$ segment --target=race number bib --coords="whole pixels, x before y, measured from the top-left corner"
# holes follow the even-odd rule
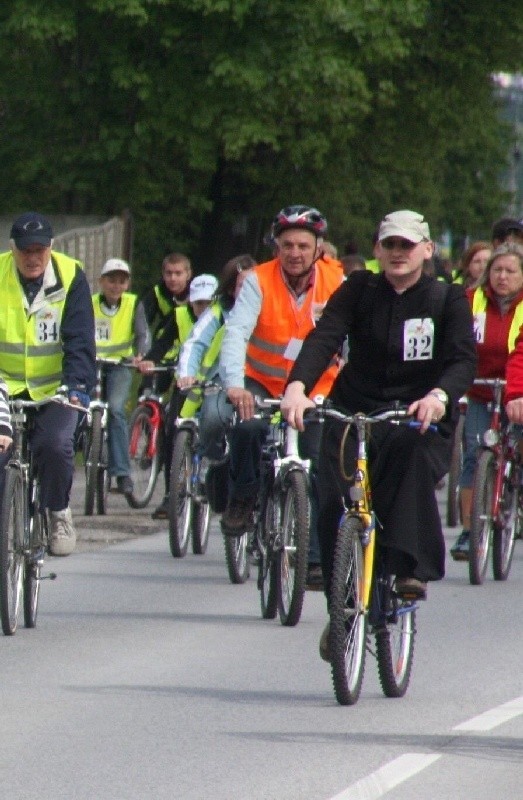
[[[111,324],[110,320],[96,320],[95,325],[95,336],[96,342],[106,342],[110,340],[111,334]]]
[[[434,335],[434,323],[432,318],[414,319],[405,320],[404,327],[403,345],[404,347],[403,357],[404,361],[419,360],[429,360],[433,358]]]
[[[480,312],[475,314],[474,313],[473,323],[475,339],[477,343],[484,343],[485,339],[486,313],[484,312]]]
[[[60,309],[49,307],[48,308],[40,309],[35,315],[36,339],[39,343],[46,344],[55,343],[59,341],[60,335]]]

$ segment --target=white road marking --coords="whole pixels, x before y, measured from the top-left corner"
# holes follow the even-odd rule
[[[520,697],[496,707],[454,727],[453,731],[488,731],[522,714],[523,714],[523,696]]]
[[[331,798],[330,800],[377,800],[389,791],[412,776],[429,766],[440,758],[440,754],[407,753],[390,762]]]

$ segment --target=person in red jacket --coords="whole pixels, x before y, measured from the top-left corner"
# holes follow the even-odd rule
[[[494,250],[487,264],[482,284],[475,289],[470,289],[466,292],[472,307],[478,354],[478,378],[504,378],[509,354],[513,350],[523,321],[523,246],[510,241]],[[468,400],[464,432],[464,460],[460,483],[460,497],[463,529],[450,551],[454,560],[468,561],[473,479],[477,461],[478,445],[490,423],[490,411],[488,405],[492,398],[491,388],[483,386],[472,386],[467,394]],[[519,392],[523,395],[523,368],[520,368]],[[523,352],[523,340],[520,345],[520,359]],[[510,396],[506,391],[505,400]]]

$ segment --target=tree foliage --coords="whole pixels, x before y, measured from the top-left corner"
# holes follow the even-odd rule
[[[504,204],[499,178],[506,156],[506,136],[491,92],[491,71],[520,69],[523,7],[517,0],[500,0],[494,5],[480,0],[280,0],[70,0],[13,0],[0,9],[0,149],[4,178],[3,212],[31,207],[50,212],[114,214],[128,207],[136,219],[136,260],[144,275],[170,249],[186,249],[202,270],[217,267],[239,249],[263,255],[261,240],[277,208],[296,201],[319,206],[331,222],[332,238],[340,244],[355,235],[365,246],[379,216],[396,207],[409,207],[424,211],[436,233],[449,226],[458,233],[484,233]]]

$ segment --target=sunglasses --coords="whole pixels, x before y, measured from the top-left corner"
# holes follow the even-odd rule
[[[391,238],[393,237],[382,240],[380,243],[383,248],[387,250],[399,249],[405,251],[409,251],[415,248],[419,243],[415,243],[405,239],[401,238]]]

